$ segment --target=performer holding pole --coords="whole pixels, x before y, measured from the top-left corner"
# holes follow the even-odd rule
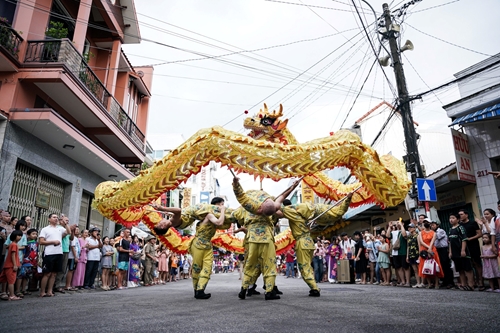
[[[289,226],[296,241],[295,248],[297,259],[297,264],[303,279],[310,288],[309,296],[316,297],[320,297],[320,290],[317,286],[311,266],[311,260],[315,245],[311,237],[309,228],[307,222],[311,219],[315,220],[320,217],[328,217],[328,225],[333,225],[339,221],[345,213],[349,207],[353,192],[347,195],[344,199],[339,201],[343,204],[330,206],[322,204],[310,204],[304,203],[293,205],[292,206],[290,200],[285,200],[280,212],[277,213],[278,216],[286,217],[289,221]]]

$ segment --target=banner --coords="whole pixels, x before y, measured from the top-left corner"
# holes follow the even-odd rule
[[[473,168],[470,151],[469,141],[467,135],[458,131],[451,129],[456,160],[456,164],[458,176],[458,179],[461,180],[473,183],[476,183],[476,180]]]
[[[314,203],[314,193],[312,189],[303,181],[301,182],[302,196],[302,203]]]

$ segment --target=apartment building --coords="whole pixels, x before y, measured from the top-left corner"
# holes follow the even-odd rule
[[[102,227],[104,235],[111,234],[115,225],[90,208],[95,188],[101,181],[130,179],[144,163],[150,147],[146,140],[146,128],[151,91],[153,67],[133,67],[122,50],[122,44],[140,44],[141,38],[133,0],[0,0],[0,134],[1,158],[0,169],[0,208],[8,209],[13,216],[31,215],[37,227],[46,226],[48,213],[66,213],[72,223],[78,223],[82,228],[91,225]]]

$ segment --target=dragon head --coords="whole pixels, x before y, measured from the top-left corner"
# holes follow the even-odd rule
[[[279,111],[275,111],[269,112],[266,104],[264,104],[264,109],[260,109],[258,113],[252,117],[246,118],[244,121],[244,128],[251,131],[247,135],[257,140],[265,140],[279,143],[288,144],[286,136],[283,132],[286,128],[288,119],[282,121],[279,119],[283,114],[283,108],[280,103]]]

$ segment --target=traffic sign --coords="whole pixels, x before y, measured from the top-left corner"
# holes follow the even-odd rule
[[[427,179],[417,178],[417,182],[418,198],[419,201],[437,201],[436,187],[435,186],[434,180],[430,179]]]

